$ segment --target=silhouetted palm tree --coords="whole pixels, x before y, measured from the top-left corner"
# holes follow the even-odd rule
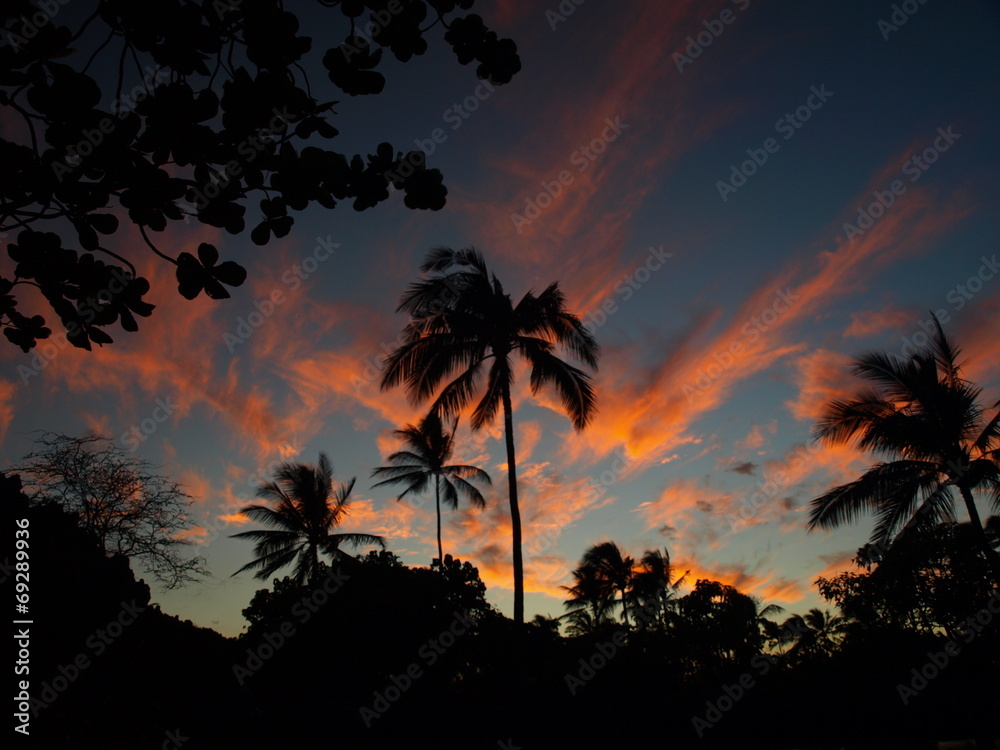
[[[990,545],[972,493],[981,490],[989,497],[994,512],[1000,512],[1000,401],[992,407],[998,411],[990,420],[978,400],[981,390],[962,377],[958,348],[948,340],[935,316],[936,327],[928,348],[905,360],[892,354],[868,352],[856,359],[852,373],[874,383],[849,400],[829,403],[815,428],[815,438],[837,445],[855,441],[860,447],[890,460],[873,465],[857,480],[835,488],[811,502],[809,529],[836,527],[853,520],[866,511],[874,513],[877,520],[871,543],[883,550],[910,524],[923,528],[954,519],[955,502],[952,490],[958,490],[976,532],[980,548],[992,565],[995,579],[1000,583],[1000,556]]]
[[[348,498],[356,479],[334,486],[332,479],[333,467],[325,454],[320,453],[318,466],[286,462],[277,469],[274,480],[258,487],[256,496],[272,501],[275,507],[257,504],[244,507],[240,512],[269,528],[238,533],[230,536],[256,541],[255,559],[232,574],[257,569],[254,577],[265,580],[282,567],[295,563],[295,580],[299,583],[316,578],[321,572],[320,553],[336,558],[343,555],[339,548],[344,543],[356,545],[376,544],[384,548],[384,539],[380,536],[362,533],[331,533],[342,521],[347,512]]]
[[[411,494],[419,494],[425,491],[433,477],[436,503],[438,560],[444,560],[441,525],[441,509],[442,493],[445,504],[452,509],[457,509],[460,492],[477,508],[485,508],[485,499],[481,493],[469,480],[492,484],[489,475],[480,468],[469,465],[449,465],[454,447],[454,439],[458,421],[457,417],[451,418],[449,428],[445,429],[439,416],[431,412],[416,426],[410,424],[394,433],[403,440],[408,449],[391,454],[387,460],[393,466],[379,467],[372,471],[371,477],[386,477],[372,488],[390,484],[404,484],[407,488],[397,497],[398,501]]]
[[[608,609],[621,603],[623,623],[629,627],[628,608],[628,592],[632,585],[635,563],[634,559],[624,553],[614,542],[609,541],[594,545],[586,550],[581,560],[580,568],[590,568],[594,570],[604,598],[609,602]]]
[[[565,310],[565,298],[555,282],[538,295],[528,291],[515,306],[496,276],[488,271],[483,257],[473,249],[436,248],[430,252],[420,271],[432,275],[412,285],[402,297],[397,310],[408,312],[412,318],[405,329],[405,342],[388,357],[381,385],[383,390],[404,383],[412,402],[418,403],[432,397],[442,382],[457,374],[439,393],[430,410],[441,414],[456,414],[471,403],[485,375],[485,393],[473,411],[471,425],[476,430],[492,422],[498,411],[503,409],[512,531],[515,622],[524,623],[524,595],[520,513],[518,501],[511,392],[514,372],[513,355],[518,354],[529,363],[531,392],[536,393],[545,385],[554,386],[576,429],[583,429],[596,411],[595,395],[588,375],[557,357],[556,348],[561,347],[596,370],[599,345],[577,316]]]
[[[563,605],[570,611],[563,615],[570,623],[567,630],[569,635],[582,635],[594,633],[610,621],[608,613],[615,600],[608,597],[607,586],[594,566],[581,565],[571,572],[574,581],[573,585],[560,587],[570,595]]]
[[[831,615],[829,611],[823,611],[817,608],[812,608],[804,615],[793,615],[782,622],[780,642],[794,644],[785,654],[789,659],[799,660],[822,656],[829,656],[838,646],[848,623],[848,619],[840,615]]]
[[[676,578],[668,550],[646,550],[640,559],[638,569],[633,573],[629,595],[635,611],[654,613],[661,629],[665,631],[670,626],[668,621],[671,611],[676,605],[676,592],[688,573]],[[638,624],[648,625],[648,617]]]

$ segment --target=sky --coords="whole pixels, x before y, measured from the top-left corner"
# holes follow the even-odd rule
[[[831,532],[806,530],[809,500],[863,472],[875,460],[850,447],[818,446],[809,435],[823,403],[855,391],[850,358],[870,349],[907,354],[924,341],[933,311],[963,350],[967,377],[982,387],[986,405],[1000,400],[1000,269],[997,264],[1000,133],[1000,7],[994,2],[801,2],[747,0],[661,3],[503,0],[474,6],[493,29],[516,40],[524,68],[510,84],[492,88],[458,63],[435,31],[425,56],[386,67],[387,86],[377,98],[337,97],[334,149],[368,154],[383,140],[402,151],[420,147],[445,177],[448,204],[440,211],[409,211],[399,196],[359,214],[346,205],[300,212],[290,235],[263,248],[206,226],[176,224],[160,241],[176,254],[210,241],[249,269],[249,280],[226,301],[181,299],[170,268],[121,231],[117,239],[150,282],[155,311],[135,335],[113,330],[114,343],[89,353],[66,346],[44,348],[42,360],[0,346],[0,458],[6,466],[28,452],[40,431],[105,434],[181,482],[192,497],[191,551],[205,556],[211,577],[172,592],[153,585],[153,598],[165,611],[233,636],[246,626],[240,612],[265,582],[232,573],[252,558],[252,544],[228,536],[255,526],[239,513],[281,460],[315,463],[321,450],[331,458],[338,481],[358,477],[344,530],[377,533],[406,564],[427,566],[436,552],[433,498],[398,502],[391,488],[371,488],[370,472],[400,447],[392,431],[420,419],[425,406],[409,404],[402,390],[380,391],[380,362],[396,345],[406,318],[394,308],[430,248],[475,246],[515,299],[556,281],[599,341],[598,412],[587,429],[577,433],[551,392],[532,395],[521,369],[514,398],[528,615],[564,613],[562,587],[588,545],[612,539],[633,556],[665,547],[688,582],[714,578],[794,613],[825,605],[813,582],[846,570],[873,527],[867,520]],[[502,422],[473,434],[462,419],[455,461],[481,466],[494,477],[485,508],[444,512],[444,551],[476,565],[498,609],[512,614],[511,542]],[[313,86],[330,85],[314,63]]]

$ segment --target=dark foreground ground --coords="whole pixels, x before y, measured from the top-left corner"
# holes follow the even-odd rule
[[[536,624],[520,630],[484,605],[483,588],[469,566],[457,566],[447,573],[354,562],[311,589],[279,584],[258,595],[245,612],[251,624],[247,635],[234,640],[160,612],[123,558],[109,559],[59,514],[24,509],[3,498],[11,536],[17,515],[31,515],[30,625],[11,625],[14,630],[29,628],[27,674],[13,675],[12,698],[18,696],[18,680],[29,680],[29,716],[11,719],[12,729],[28,719],[28,736],[14,731],[14,747],[123,749],[321,747],[500,749],[507,748],[833,748],[930,750],[940,740],[980,739],[983,748],[1000,738],[1000,616],[982,615],[986,623],[956,641],[879,630],[856,637],[835,655],[791,665],[760,653],[719,659],[712,649],[667,635],[614,630],[568,640]],[[3,583],[4,601],[15,601],[14,578],[9,568]]]

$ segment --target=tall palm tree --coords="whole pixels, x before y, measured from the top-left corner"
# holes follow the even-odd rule
[[[491,484],[491,477],[480,468],[469,465],[449,465],[453,450],[458,418],[453,416],[446,430],[439,415],[432,413],[422,419],[419,425],[408,425],[394,433],[403,440],[408,449],[391,454],[387,459],[391,466],[379,467],[372,471],[372,478],[386,477],[372,488],[390,484],[402,484],[407,486],[397,498],[399,502],[408,495],[424,493],[433,477],[436,503],[438,560],[443,560],[441,512],[442,492],[445,505],[457,510],[460,492],[477,508],[485,508],[485,499],[481,493],[469,480]]]
[[[876,523],[871,542],[876,548],[885,549],[909,526],[925,528],[954,519],[956,490],[963,502],[977,535],[980,549],[992,566],[995,578],[1000,584],[1000,555],[990,544],[972,492],[983,491],[991,502],[993,513],[1000,512],[1000,401],[991,408],[998,411],[991,419],[979,401],[981,390],[963,378],[958,349],[945,335],[935,316],[935,329],[928,347],[907,359],[886,353],[868,352],[856,358],[852,373],[874,384],[856,394],[851,400],[828,403],[815,429],[815,438],[835,445],[855,442],[858,446],[886,459],[869,468],[859,479],[833,489],[812,501],[808,528],[834,528],[856,519],[863,511],[875,513]]]
[[[232,574],[256,569],[255,578],[265,580],[278,570],[295,562],[295,580],[299,583],[317,578],[321,573],[320,553],[336,559],[343,556],[340,545],[346,543],[356,546],[374,544],[384,548],[384,539],[380,536],[362,533],[331,533],[332,529],[339,525],[347,514],[348,498],[355,482],[354,478],[335,487],[332,479],[333,467],[326,455],[320,452],[318,466],[285,462],[275,471],[274,480],[257,487],[257,496],[272,502],[274,506],[255,504],[244,507],[240,512],[269,528],[238,533],[230,536],[254,541],[256,558]]]
[[[475,249],[436,248],[430,252],[420,270],[429,276],[414,284],[402,296],[396,311],[409,312],[411,319],[404,331],[404,343],[387,358],[381,386],[384,390],[404,383],[412,402],[418,403],[432,397],[443,382],[454,376],[440,391],[430,410],[441,414],[456,414],[471,403],[485,376],[485,393],[472,412],[471,423],[474,430],[491,423],[499,410],[503,409],[512,531],[515,622],[524,623],[523,564],[521,546],[521,523],[517,489],[513,417],[511,393],[514,379],[514,354],[524,358],[530,366],[530,383],[533,394],[548,384],[554,386],[576,430],[584,429],[596,410],[596,398],[588,374],[557,357],[557,347],[565,350],[596,371],[599,345],[577,316],[565,310],[565,298],[555,282],[539,294],[527,292],[516,305]]]

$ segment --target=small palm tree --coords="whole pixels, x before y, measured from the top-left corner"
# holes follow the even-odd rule
[[[629,627],[628,608],[628,592],[632,585],[635,565],[634,559],[624,553],[614,542],[609,541],[594,545],[586,550],[581,561],[581,568],[593,568],[606,598],[613,607],[621,603],[623,623]]]
[[[628,592],[632,584],[634,560],[628,556],[613,542],[604,542],[590,547],[585,552],[578,567],[573,571],[574,585],[561,587],[571,595],[563,604],[572,610],[565,615],[577,624],[576,630],[582,631],[598,627],[609,619],[608,614],[618,603],[622,605],[624,624],[628,626],[627,604]]]
[[[639,561],[639,566],[631,579],[630,597],[635,612],[655,614],[660,628],[665,631],[668,627],[670,614],[676,606],[676,593],[687,576],[687,572],[677,578],[668,551],[664,550],[646,550]],[[644,627],[652,617],[646,616],[642,621]]]
[[[380,536],[362,533],[330,533],[347,515],[348,498],[355,482],[354,478],[335,487],[332,479],[333,467],[326,455],[320,452],[318,466],[285,462],[275,472],[275,479],[258,487],[257,496],[273,502],[274,506],[256,504],[244,507],[240,512],[269,528],[238,533],[230,536],[254,541],[256,558],[232,574],[256,569],[255,578],[265,580],[282,568],[295,563],[295,580],[299,583],[317,578],[322,571],[321,554],[337,559],[345,555],[339,547],[346,542],[355,546],[374,544],[384,548],[384,539]]]
[[[833,616],[829,611],[812,608],[804,615],[793,615],[782,622],[779,642],[794,644],[785,654],[790,660],[808,659],[819,656],[829,656],[838,646],[848,624],[848,619],[840,615]]]
[[[936,329],[927,348],[906,359],[883,353],[866,353],[855,360],[853,374],[874,383],[851,399],[828,404],[813,433],[817,439],[834,444],[854,443],[888,460],[873,465],[857,480],[835,488],[811,502],[809,530],[835,528],[867,512],[875,513],[876,523],[870,544],[884,551],[909,526],[925,529],[954,520],[956,491],[962,499],[977,537],[979,549],[992,566],[995,580],[1000,584],[1000,556],[990,543],[972,492],[981,490],[989,500],[995,513],[1000,512],[1000,401],[991,408],[998,411],[991,419],[979,401],[981,390],[962,377],[958,348],[947,338],[935,316]]]
[[[512,396],[515,356],[523,357],[530,366],[530,385],[533,394],[549,384],[554,387],[576,430],[584,429],[596,411],[596,398],[589,375],[557,356],[561,348],[596,371],[599,345],[577,316],[565,310],[565,297],[555,282],[538,294],[527,292],[516,305],[476,249],[438,248],[430,252],[420,270],[430,276],[410,287],[396,308],[412,316],[404,331],[406,341],[388,357],[380,388],[385,389],[404,384],[413,403],[419,403],[434,396],[441,384],[451,378],[435,398],[431,411],[443,414],[458,414],[471,403],[485,376],[485,393],[471,414],[471,426],[477,430],[491,423],[502,408],[503,414],[512,533],[514,594],[514,621],[524,624],[524,587],[521,526],[516,474]]]
[[[572,586],[561,586],[570,596],[563,604],[570,611],[563,615],[571,621],[570,634],[579,634],[592,632],[608,621],[608,612],[612,603],[607,594],[607,589],[595,567],[581,565],[571,572],[574,582]]]
[[[394,433],[403,440],[408,449],[391,454],[387,459],[391,466],[379,467],[372,471],[372,478],[386,477],[372,488],[390,484],[406,485],[396,500],[401,502],[407,495],[424,493],[433,477],[436,503],[438,560],[443,560],[441,509],[442,495],[445,504],[453,510],[458,508],[459,494],[464,495],[473,505],[480,509],[485,507],[485,499],[481,493],[469,480],[491,484],[491,477],[480,468],[469,465],[449,465],[453,450],[458,417],[452,418],[446,430],[439,415],[431,412],[416,426],[410,424]]]

